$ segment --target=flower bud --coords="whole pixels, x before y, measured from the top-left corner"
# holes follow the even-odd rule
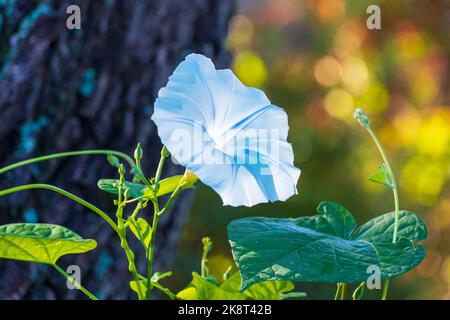
[[[179,183],[181,186],[192,185],[198,180],[198,177],[192,172],[188,170],[186,170],[184,174]]]
[[[134,152],[134,157],[137,162],[138,162],[142,159],[143,155],[143,151],[141,146],[139,142]]]
[[[360,108],[357,108],[354,112],[354,117],[362,126],[366,128],[369,127],[369,119],[368,115],[363,112]]]
[[[118,168],[119,175],[123,176],[124,174],[125,176],[126,169],[125,171],[125,166],[121,163]]]
[[[170,155],[170,153],[166,146],[163,146],[162,150],[161,151],[161,157],[166,158],[168,158]]]

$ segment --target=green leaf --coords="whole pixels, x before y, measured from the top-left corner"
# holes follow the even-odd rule
[[[139,280],[141,287],[140,287],[144,296],[146,295],[147,289],[147,281],[141,280]],[[135,281],[130,281],[129,284],[130,288],[137,294],[139,294],[139,291],[137,287],[137,282]]]
[[[393,238],[395,218],[395,212],[391,212],[384,215],[376,217],[354,231],[352,235],[352,238],[374,243],[391,243]],[[397,237],[420,241],[427,239],[427,229],[424,223],[413,213],[409,211],[401,210],[399,212],[399,220]]]
[[[151,238],[151,227],[148,222],[144,219],[139,217],[137,221],[133,219],[130,217],[129,219],[130,223],[129,227],[132,232],[140,242],[141,242],[145,249],[147,249],[149,245]]]
[[[158,282],[162,279],[172,276],[173,272],[171,271],[167,271],[169,272],[160,273],[162,272],[157,272],[154,274],[153,275],[151,279],[152,282]]]
[[[257,283],[253,285],[246,290],[242,293],[247,299],[256,300],[279,300],[283,299],[285,293],[288,293],[293,296],[294,293],[296,297],[303,297],[307,295],[305,293],[295,292],[290,292],[295,289],[295,285],[289,281],[264,281],[266,282]],[[220,286],[221,289],[226,291],[233,292],[240,292],[240,288],[242,280],[240,273],[236,272]]]
[[[348,240],[351,232],[356,228],[356,221],[350,212],[344,207],[337,203],[324,201],[320,203],[316,210],[320,214],[309,217],[303,217],[295,221],[297,225],[324,233],[341,237]]]
[[[120,165],[120,161],[118,157],[114,155],[110,154],[107,155],[107,160],[110,165],[116,168]]]
[[[74,232],[64,227],[58,225],[46,224],[19,223],[17,224],[9,224],[0,226],[0,258],[50,264],[55,264],[60,257],[69,254],[83,253],[96,248],[97,242],[91,239],[84,239]]]
[[[133,198],[137,198],[143,195],[147,187],[146,186],[142,184],[125,181],[123,187],[124,192],[126,190],[124,189],[129,189],[130,195]],[[120,180],[112,179],[102,179],[98,181],[98,186],[101,190],[111,194],[118,195],[118,190],[116,186],[119,181]]]
[[[159,183],[159,188],[157,196],[159,197],[170,193],[174,191],[178,186],[180,181],[183,177],[183,175],[177,175],[161,180]],[[192,181],[192,182],[183,186],[183,189],[186,189],[193,188],[195,184],[195,181]],[[152,190],[148,189],[146,189],[146,193],[150,196],[152,194]]]
[[[189,285],[185,289],[181,291],[177,294],[177,298],[185,300],[244,300],[245,296],[239,293],[239,291],[233,292],[227,291],[220,288],[220,287],[206,279],[201,277],[197,272],[193,272],[193,279]]]
[[[153,275],[151,279],[151,283],[154,288],[156,288],[167,295],[170,299],[175,299],[176,297],[177,296],[173,293],[167,288],[166,288],[160,284],[159,285],[159,280],[168,277],[172,275],[171,271],[163,273],[157,272]],[[140,286],[141,284],[141,289],[145,295],[147,288],[147,279],[141,279],[143,280],[139,280]],[[139,293],[138,290],[136,281],[130,281],[129,283],[130,287],[134,292]]]
[[[150,198],[153,194],[153,191],[144,184],[125,181],[123,190],[130,188],[130,194],[132,198],[137,198],[142,196],[146,196],[146,198]],[[168,194],[174,191],[178,185],[183,175],[177,175],[172,177],[161,180],[159,189],[157,193],[158,197]],[[116,187],[118,180],[116,179],[102,179],[98,181],[98,186],[101,190],[111,194],[118,195],[118,191]],[[184,189],[192,188],[195,184],[195,182],[183,186],[183,190]]]
[[[393,188],[394,187],[391,182],[389,177],[389,173],[384,163],[380,166],[379,170],[371,174],[368,178],[370,181],[388,186],[389,188]]]
[[[183,290],[178,293],[177,298],[185,300],[279,300],[284,298],[284,294],[286,293],[296,297],[305,296],[304,293],[291,292],[295,287],[293,283],[288,281],[269,281],[256,284],[241,293],[240,291],[241,279],[239,272],[234,273],[231,277],[224,281],[221,285],[202,277],[198,274],[194,272],[192,282]]]
[[[228,225],[228,235],[234,258],[243,278],[241,290],[245,290],[253,284],[269,280],[283,280],[308,282],[357,283],[368,279],[367,267],[374,265],[379,266],[382,278],[388,278],[402,274],[412,269],[422,261],[425,255],[425,250],[418,242],[426,238],[426,227],[412,212],[402,211],[399,221],[400,241],[392,243],[393,214],[389,213],[370,221],[355,231],[350,230],[353,221],[345,211],[322,210],[322,216],[333,215],[322,219],[318,217],[303,217],[295,219],[255,218],[246,218],[233,221]],[[340,224],[335,220],[340,218],[344,220]],[[346,239],[350,231],[350,239]],[[341,228],[335,226],[346,226]]]

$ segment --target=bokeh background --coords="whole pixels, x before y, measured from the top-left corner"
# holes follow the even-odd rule
[[[450,105],[449,92],[450,1],[430,1],[398,0],[394,1],[294,0],[240,0],[237,13],[231,20],[227,45],[234,58],[233,69],[244,83],[265,90],[272,102],[285,108],[289,116],[290,129],[289,138],[295,150],[295,164],[303,170],[299,184],[299,195],[284,203],[265,204],[250,208],[223,207],[220,198],[203,184],[197,187],[196,199],[178,251],[174,270],[176,275],[170,282],[173,287],[180,288],[191,280],[191,271],[200,269],[201,237],[208,235],[214,242],[214,250],[210,257],[210,268],[219,279],[228,266],[233,264],[226,235],[226,226],[231,220],[247,216],[295,217],[315,214],[315,208],[321,200],[337,201],[347,207],[356,217],[359,224],[379,215],[393,210],[392,193],[382,186],[368,181],[367,176],[379,167],[381,159],[370,137],[352,118],[354,107],[360,106],[370,114],[372,124],[391,160],[399,186],[401,208],[415,211],[428,225],[429,237],[426,241],[427,257],[415,270],[392,281],[390,288],[390,297],[398,299],[450,299],[450,169]],[[298,289],[306,291],[311,299],[328,299],[333,297],[335,286],[327,284],[299,284]],[[382,23],[381,30],[368,30],[366,26],[366,9],[371,3],[381,6]],[[381,291],[372,291],[366,297],[375,298],[380,297]]]

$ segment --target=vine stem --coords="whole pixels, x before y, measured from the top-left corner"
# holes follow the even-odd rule
[[[150,297],[152,286],[151,279],[152,277],[153,267],[154,245],[155,247],[156,232],[158,224],[159,216],[159,203],[157,194],[159,188],[159,184],[163,169],[165,160],[168,156],[165,151],[165,147],[164,145],[161,151],[161,155],[155,175],[154,183],[153,188],[155,198],[151,199],[154,209],[153,219],[150,234],[150,239],[149,244],[147,250],[147,284],[146,299],[150,301]]]
[[[27,165],[31,164],[45,161],[58,158],[88,155],[107,155],[111,154],[121,158],[128,162],[128,163],[132,168],[136,167],[136,166],[132,158],[125,154],[121,152],[112,150],[81,150],[83,151],[78,151],[59,153],[38,157],[29,159],[9,165],[0,169],[0,174],[4,174],[8,171]]]
[[[156,236],[156,232],[158,224],[159,218],[159,205],[158,200],[154,200],[156,201],[153,201],[154,208],[154,212],[151,230],[150,236],[150,240],[147,253],[148,262],[147,269],[147,286],[146,299],[150,300],[150,295],[152,287],[151,279],[152,277],[153,267],[154,249]]]
[[[81,291],[92,300],[99,300],[95,295],[90,292],[84,287],[69,275],[62,269],[57,265],[56,264],[52,264],[53,267],[63,276],[69,281],[73,284]]]
[[[157,228],[160,216],[162,216],[171,206],[174,200],[182,188],[182,178],[179,184],[173,192],[161,211],[159,208],[159,202],[157,197],[157,193],[159,188],[159,183],[161,176],[164,163],[166,159],[169,155],[168,151],[164,145],[161,152],[161,157],[156,171],[154,183],[154,193],[155,197],[152,201],[154,208],[154,212],[150,236],[150,240],[147,252],[148,263],[147,268],[147,286],[146,299],[150,300],[150,296],[153,285],[151,281],[153,269],[153,265],[155,244]]]
[[[124,174],[125,174],[124,170],[123,165],[120,165],[118,170],[120,176],[118,185],[118,189],[117,210],[116,212],[117,224],[119,232],[120,244],[122,248],[125,252],[128,263],[128,269],[130,273],[131,273],[136,284],[137,289],[138,299],[141,300],[144,296],[142,292],[141,284],[137,270],[135,262],[135,256],[129,245],[127,240],[126,227],[123,218],[123,210],[126,205],[122,202],[127,200],[127,192],[124,193],[124,196],[122,196],[122,191],[123,185],[125,178]]]
[[[341,283],[337,283],[336,286],[336,290],[334,300],[338,300],[341,287]]]
[[[347,285],[346,283],[342,283],[341,288],[341,293],[340,300],[345,300],[346,289]]]
[[[386,300],[387,299],[387,295],[389,286],[389,279],[385,279],[384,281],[383,290],[382,296],[382,300]]]
[[[383,159],[385,165],[388,172],[390,181],[392,185],[391,188],[393,193],[395,210],[394,217],[395,217],[393,238],[392,242],[395,243],[397,242],[398,227],[399,213],[399,202],[397,186],[394,174],[386,155],[382,146],[375,134],[368,125],[366,128],[376,145]],[[382,297],[382,300],[386,300],[387,296],[389,283],[389,279],[385,279]]]
[[[154,250],[156,237],[156,233],[159,219],[171,206],[176,197],[182,189],[183,185],[180,183],[173,192],[165,205],[162,210],[159,210],[159,205],[158,200],[153,201],[154,207],[154,213],[151,231],[150,236],[150,241],[148,249],[148,254],[147,287],[147,293],[146,298],[150,300],[150,293],[153,286],[151,282],[153,264],[154,256]]]
[[[358,285],[358,286],[354,291],[352,295],[352,299],[355,300],[360,300],[363,296],[364,292],[364,288],[366,284],[365,280]]]
[[[100,209],[94,205],[79,197],[65,190],[52,185],[46,184],[26,184],[28,185],[23,185],[3,190],[0,191],[0,197],[17,192],[26,190],[37,189],[43,189],[52,191],[64,196],[80,204],[89,209],[98,215],[102,218],[113,228],[115,232],[119,234],[119,230],[117,226],[111,218],[104,212]]]

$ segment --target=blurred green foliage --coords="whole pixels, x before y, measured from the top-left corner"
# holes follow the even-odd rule
[[[329,200],[341,203],[354,213],[359,224],[393,209],[392,194],[381,185],[370,182],[367,178],[382,163],[373,142],[352,117],[353,109],[358,105],[370,114],[373,127],[385,147],[399,181],[400,208],[416,212],[429,226],[429,237],[425,244],[428,256],[415,270],[391,282],[390,297],[398,299],[450,299],[450,186],[450,103],[449,99],[450,5],[444,1],[420,1],[398,0],[394,1],[294,0],[260,0],[256,1],[240,1],[239,13],[231,20],[228,45],[235,58],[233,69],[245,84],[261,88],[267,93],[272,102],[285,108],[289,116],[290,129],[289,138],[294,148],[296,165],[302,169],[299,185],[299,195],[283,203],[265,204],[250,208],[223,207],[220,198],[205,186],[198,186],[197,196],[179,248],[173,285],[180,288],[190,281],[191,270],[200,270],[201,237],[211,235],[215,248],[208,259],[212,273],[219,276],[233,263],[226,235],[226,226],[233,219],[249,216],[294,217],[314,214],[319,201]],[[308,293],[309,298],[332,299],[335,287],[329,284],[298,284],[299,289]],[[381,30],[367,30],[366,25],[366,7],[371,4],[379,4],[383,21]],[[365,295],[369,298],[379,298],[382,292],[373,290]]]

